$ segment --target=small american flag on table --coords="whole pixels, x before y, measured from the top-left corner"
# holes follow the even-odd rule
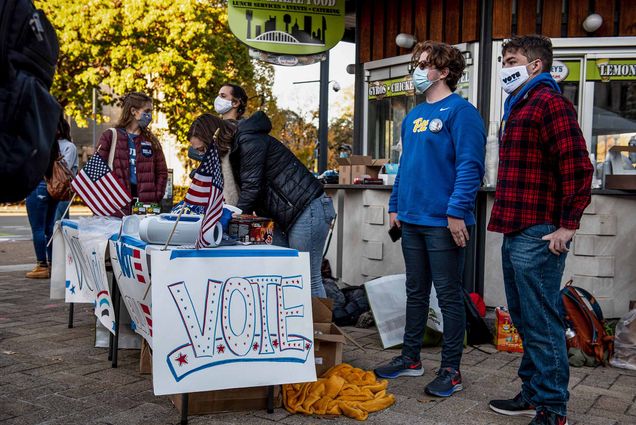
[[[197,249],[209,246],[210,242],[203,236],[216,225],[222,214],[224,200],[223,195],[223,177],[221,171],[221,166],[217,150],[215,146],[211,145],[207,151],[203,160],[193,177],[191,185],[185,197],[185,203],[205,207],[205,213],[203,218],[200,232],[195,245]]]
[[[72,188],[93,212],[97,216],[112,216],[119,212],[132,201],[131,195],[116,178],[107,164],[98,154],[94,154],[74,179],[71,184]]]

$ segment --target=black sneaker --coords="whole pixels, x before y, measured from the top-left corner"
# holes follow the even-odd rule
[[[441,397],[450,397],[453,393],[463,389],[460,372],[452,368],[451,367],[440,369],[437,373],[437,377],[425,387],[425,392],[430,395]]]
[[[400,376],[422,376],[424,372],[421,361],[412,359],[406,356],[401,355],[394,358],[388,363],[375,369],[374,372],[378,377],[388,379],[396,378]]]
[[[561,416],[549,411],[539,410],[534,418],[529,425],[568,425],[567,418],[566,416]]]
[[[520,392],[513,399],[499,400],[491,400],[489,404],[490,409],[500,414],[512,416],[523,416],[534,417],[536,414],[535,407],[524,401]]]

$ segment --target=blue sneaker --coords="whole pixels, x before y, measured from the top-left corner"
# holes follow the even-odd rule
[[[425,392],[430,395],[441,397],[449,397],[455,392],[462,390],[463,388],[461,381],[461,375],[459,371],[449,367],[441,369],[437,372],[437,377],[425,387]]]
[[[401,376],[422,376],[424,372],[421,361],[412,359],[406,356],[401,355],[396,357],[395,357],[388,363],[375,369],[374,372],[379,378],[392,379]]]

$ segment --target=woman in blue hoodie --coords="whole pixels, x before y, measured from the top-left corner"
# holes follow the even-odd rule
[[[402,354],[374,371],[382,378],[394,378],[400,376],[420,376],[424,373],[420,359],[420,351],[428,315],[431,284],[434,283],[443,318],[443,342],[441,366],[435,379],[424,388],[427,393],[436,396],[447,397],[462,389],[460,366],[466,322],[463,297],[462,278],[465,250],[469,237],[467,226],[475,225],[474,202],[484,174],[485,132],[482,120],[476,108],[454,92],[465,66],[464,58],[459,50],[447,44],[429,41],[416,44],[413,54],[412,76],[416,90],[425,95],[426,101],[415,106],[402,122],[401,135],[403,149],[398,172],[389,203],[390,225],[402,228],[402,249],[405,262],[407,302],[405,331]]]

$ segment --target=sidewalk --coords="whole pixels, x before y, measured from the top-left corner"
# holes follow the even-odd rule
[[[67,329],[68,308],[63,302],[49,300],[49,280],[25,280],[23,272],[3,272],[0,267],[0,424],[140,424],[147,425],[179,423],[180,416],[167,397],[154,397],[150,376],[138,374],[139,351],[123,350],[119,352],[119,367],[113,370],[107,360],[107,349],[94,348],[94,329],[95,319],[90,305],[77,305],[75,309],[75,328]],[[487,408],[490,398],[514,396],[519,389],[519,381],[515,374],[521,355],[498,352],[486,345],[490,354],[471,348],[465,350],[462,362],[464,390],[447,399],[437,399],[424,395],[423,388],[433,376],[439,361],[439,348],[423,349],[422,356],[426,372],[422,378],[400,378],[390,382],[388,391],[396,395],[397,403],[388,409],[369,416],[368,424],[527,424],[530,419],[499,416]],[[599,367],[571,369],[569,419],[569,424],[636,424],[636,373],[621,369]],[[258,411],[220,414],[190,418],[190,424],[265,424],[276,422],[283,424],[359,423],[345,418],[330,420],[290,414],[283,409],[276,409],[274,414]],[[365,350],[350,343],[345,346],[344,361],[364,369],[370,369],[398,354],[399,350],[383,350],[376,329],[344,328]],[[15,265],[31,243],[25,242],[0,243],[0,266]]]
[[[0,204],[0,216],[26,216],[26,208],[24,204],[20,205],[16,204]],[[70,210],[70,214],[74,216],[79,215],[83,216],[86,215],[92,215],[91,211],[88,207],[80,205],[73,205]]]

